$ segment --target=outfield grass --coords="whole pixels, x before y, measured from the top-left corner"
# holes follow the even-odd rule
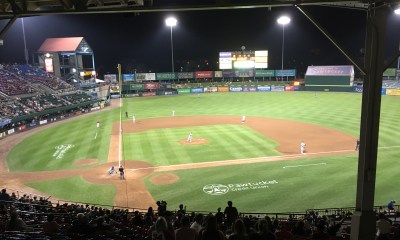
[[[277,162],[176,171],[172,172],[180,177],[179,181],[172,185],[154,185],[146,178],[145,183],[156,200],[166,200],[172,210],[182,202],[190,209],[211,210],[225,206],[227,200],[232,200],[241,211],[294,211],[312,208],[354,206],[358,155],[354,155],[304,159],[293,161]],[[361,103],[361,95],[355,93],[309,92],[275,92],[259,93],[225,93],[125,99],[122,112],[128,111],[130,115],[135,114],[136,120],[170,116],[173,109],[178,116],[212,115],[255,116],[292,120],[326,126],[351,134],[356,138],[359,134]],[[216,126],[196,127],[196,131],[202,132],[210,142],[205,146],[196,146],[188,150],[172,143],[171,139],[183,138],[194,128],[161,129],[138,133],[124,134],[124,159],[148,161],[155,165],[163,165],[228,159],[278,155],[273,149],[276,143],[247,128],[236,129],[232,125]],[[108,154],[109,138],[112,122],[119,121],[119,108],[79,119],[41,132],[26,139],[7,156],[7,162],[11,171],[35,171],[79,168],[72,164],[79,159],[90,158],[99,158],[101,163],[105,162]],[[386,204],[389,199],[398,199],[394,188],[400,184],[396,168],[400,143],[400,97],[382,96],[382,103],[375,205]],[[277,183],[265,189],[231,192],[220,196],[207,195],[202,189],[206,184],[229,184],[276,179]],[[224,137],[235,138],[236,134],[254,139],[257,143],[252,149],[238,151],[238,146],[244,143],[223,141]],[[62,160],[53,158],[55,147],[63,144],[74,144],[73,148],[65,153]],[[306,167],[282,168],[287,164],[304,165],[323,162],[327,164]],[[96,130],[95,123],[99,119],[102,124],[102,129]],[[59,182],[51,181],[47,185],[59,186]],[[223,154],[219,154],[216,149],[221,147],[225,149]],[[210,129],[216,130],[219,134],[211,134]],[[98,138],[94,141],[94,134],[98,130]],[[271,146],[270,150],[259,146]],[[86,183],[79,183],[85,188]]]

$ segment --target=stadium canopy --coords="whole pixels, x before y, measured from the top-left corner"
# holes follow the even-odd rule
[[[37,59],[40,66],[43,66],[46,72],[50,72],[68,82],[74,83],[75,82],[81,82],[88,79],[88,78],[96,75],[93,50],[83,37],[67,37],[65,38],[47,38],[36,52]]]

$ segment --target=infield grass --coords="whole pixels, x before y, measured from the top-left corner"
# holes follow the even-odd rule
[[[294,161],[274,162],[176,171],[172,172],[180,177],[177,183],[170,185],[154,185],[146,178],[145,183],[156,200],[166,200],[171,209],[183,202],[191,209],[210,211],[225,206],[227,200],[232,200],[240,211],[293,211],[311,208],[354,206],[358,155],[353,154],[319,158],[305,158]],[[170,116],[174,109],[177,116],[186,116],[207,115],[256,116],[291,120],[316,124],[332,128],[353,135],[356,139],[359,134],[361,106],[361,95],[355,93],[309,92],[269,92],[265,93],[224,93],[125,99],[122,112],[128,111],[130,115],[134,114],[137,120]],[[141,133],[124,134],[124,160],[142,160],[157,165],[175,164],[234,158],[278,155],[273,148],[276,143],[259,135],[251,130],[243,128],[239,131],[232,126],[216,126],[153,130]],[[38,133],[26,139],[16,146],[7,157],[7,162],[11,171],[36,171],[80,168],[73,164],[76,160],[88,158],[98,158],[101,163],[105,162],[108,154],[111,123],[119,120],[119,109],[99,112],[94,116],[87,116]],[[400,98],[393,96],[382,96],[382,102],[375,204],[384,206],[388,200],[397,199],[396,186],[400,186],[399,172],[396,168],[400,151]],[[275,179],[278,183],[263,189],[239,191],[231,191],[224,195],[216,196],[206,194],[203,190],[204,186],[210,184],[230,184],[262,181]],[[189,150],[182,150],[175,142],[186,137],[189,131],[196,131],[210,140],[207,147],[195,146]],[[73,148],[65,152],[62,159],[54,159],[55,147],[63,144],[74,144]],[[250,148],[237,148],[246,137],[257,143]],[[99,118],[103,126],[98,133],[98,139],[93,140],[96,130],[95,123]],[[306,165],[323,162],[327,164],[303,167],[282,168],[287,165]],[[61,183],[53,180],[48,182],[46,188],[57,189]],[[213,144],[220,144],[224,153],[220,153],[213,148]],[[76,188],[88,189],[88,183],[82,182]],[[231,143],[225,140],[227,136],[235,140]],[[268,146],[273,149],[264,149],[260,146]],[[210,129],[218,130],[213,134]]]

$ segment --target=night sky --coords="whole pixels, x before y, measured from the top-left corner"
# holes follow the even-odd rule
[[[174,58],[176,62],[182,60],[207,60],[216,65],[219,51],[239,51],[242,45],[248,50],[269,50],[269,63],[270,69],[280,69],[281,65],[282,35],[282,26],[276,23],[276,19],[283,14],[291,17],[291,22],[285,26],[285,42],[284,63],[285,69],[297,69],[299,73],[304,72],[309,65],[346,65],[350,63],[306,17],[294,7],[284,7],[286,8],[233,10],[194,11],[170,13],[163,12],[134,14],[134,13],[78,15],[62,15],[24,18],[27,47],[30,55],[37,50],[46,38],[61,37],[84,37],[94,51],[95,57],[96,69],[101,75],[109,72],[114,74],[118,63],[124,64],[133,63],[144,65],[153,72],[171,72],[171,55],[170,28],[165,25],[165,20],[169,15],[178,18],[178,24],[173,30]],[[361,50],[365,43],[366,11],[327,7],[305,7],[318,22],[356,59],[363,60]],[[0,62],[9,62],[25,63],[21,21],[19,18],[4,36],[4,44],[0,49]],[[400,36],[400,16],[390,16],[388,26],[389,33],[387,58],[394,54],[398,47]],[[1,28],[5,25],[7,21],[0,21]],[[201,70],[219,70],[215,68]]]

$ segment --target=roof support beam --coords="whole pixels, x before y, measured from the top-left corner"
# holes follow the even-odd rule
[[[3,39],[3,37],[8,30],[16,20],[17,18],[16,14],[15,16],[14,14],[13,18],[10,19],[7,23],[5,27],[1,30],[0,35],[0,39]]]
[[[347,51],[343,49],[339,43],[320,25],[317,21],[300,6],[296,6],[297,9],[302,13],[322,32],[324,36],[328,38],[328,39],[344,56],[364,75],[366,75],[366,72],[363,67],[356,62],[350,55]]]

